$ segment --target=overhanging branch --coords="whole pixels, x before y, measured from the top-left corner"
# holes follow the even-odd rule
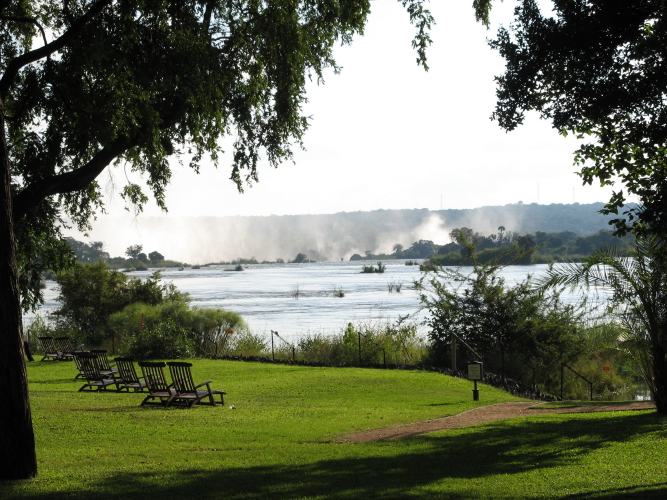
[[[85,188],[99,176],[114,159],[135,145],[129,139],[123,138],[115,141],[98,152],[87,164],[76,170],[38,180],[32,183],[15,196],[13,201],[14,207],[14,221],[15,225],[30,210],[36,206],[49,196],[77,191]]]
[[[61,49],[74,38],[79,31],[96,15],[112,2],[112,0],[97,0],[87,12],[73,23],[70,28],[54,41],[37,49],[26,53],[14,59],[9,63],[5,72],[0,82],[0,95],[4,98],[21,68],[29,64],[44,58]]]

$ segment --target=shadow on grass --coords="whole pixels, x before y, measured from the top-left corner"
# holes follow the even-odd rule
[[[654,413],[635,415],[616,415],[603,418],[576,418],[565,420],[548,419],[544,420],[524,419],[513,425],[496,423],[474,428],[462,433],[441,433],[421,436],[404,441],[355,444],[325,443],[321,446],[338,446],[347,457],[298,465],[283,465],[203,469],[185,468],[174,470],[155,464],[153,469],[143,472],[109,471],[107,477],[99,479],[97,475],[71,488],[34,494],[28,494],[20,484],[9,485],[8,497],[44,500],[103,498],[107,500],[126,499],[130,500],[213,499],[252,499],[268,498],[280,500],[317,497],[334,499],[355,498],[506,498],[511,495],[492,479],[481,484],[478,490],[473,488],[456,491],[462,484],[458,481],[451,493],[446,490],[448,480],[470,480],[470,486],[486,478],[502,476],[520,487],[522,478],[511,476],[530,471],[538,471],[548,475],[548,469],[577,465],[583,457],[612,443],[631,442],[637,435],[665,430],[665,420]],[[625,499],[630,498],[664,498],[667,493],[665,482],[645,488],[640,486],[641,477],[629,482],[630,488],[612,488],[594,491],[576,492],[563,498]],[[443,488],[426,491],[421,489],[436,483]],[[83,467],[72,476],[86,475]],[[534,493],[538,497],[544,497],[544,490]],[[135,464],[123,463],[120,468]]]

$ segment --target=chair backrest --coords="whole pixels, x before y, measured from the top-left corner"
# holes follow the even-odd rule
[[[78,366],[81,372],[88,381],[99,381],[104,378],[100,372],[99,360],[96,355],[88,353],[81,353],[76,356]]]
[[[90,353],[85,353],[78,352],[74,353],[74,360],[77,368],[82,375],[84,372],[83,363],[80,357],[83,354],[88,354]]]
[[[90,350],[90,353],[95,355],[98,359],[98,362],[101,370],[112,370],[110,363],[108,359],[108,350]]]
[[[169,391],[169,385],[166,380],[164,368],[167,365],[163,362],[139,362],[145,381],[150,392],[162,392]]]
[[[113,359],[116,364],[120,378],[124,383],[138,383],[139,381],[134,365],[134,359],[132,358],[117,357]]]
[[[169,368],[172,381],[177,392],[182,393],[195,393],[196,391],[195,385],[192,377],[191,370],[192,364],[187,362],[168,362],[167,364]]]
[[[71,341],[68,337],[55,337],[54,340],[56,346],[57,346],[58,350],[64,353],[72,354],[74,351]]]
[[[58,350],[56,346],[54,337],[38,337],[43,349],[45,354],[57,354]]]

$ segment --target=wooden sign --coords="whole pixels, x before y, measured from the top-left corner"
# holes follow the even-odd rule
[[[603,371],[611,371],[611,367],[609,366],[604,366],[602,367]]]

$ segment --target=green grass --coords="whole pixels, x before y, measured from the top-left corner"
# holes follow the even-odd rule
[[[137,407],[143,396],[136,394],[76,393],[82,382],[73,380],[74,366],[66,363],[30,363],[29,372],[40,472],[38,479],[0,485],[0,498],[62,499],[168,499],[427,498],[663,498],[667,493],[667,430],[664,419],[653,412],[620,412],[565,415],[540,415],[419,436],[397,441],[366,443],[341,443],[330,439],[336,435],[455,414],[478,405],[471,401],[471,382],[426,372],[296,367],[250,363],[195,360],[195,379],[215,379],[214,387],[228,391],[227,407],[197,407],[192,410]],[[493,388],[482,386],[480,405],[516,399]]]

